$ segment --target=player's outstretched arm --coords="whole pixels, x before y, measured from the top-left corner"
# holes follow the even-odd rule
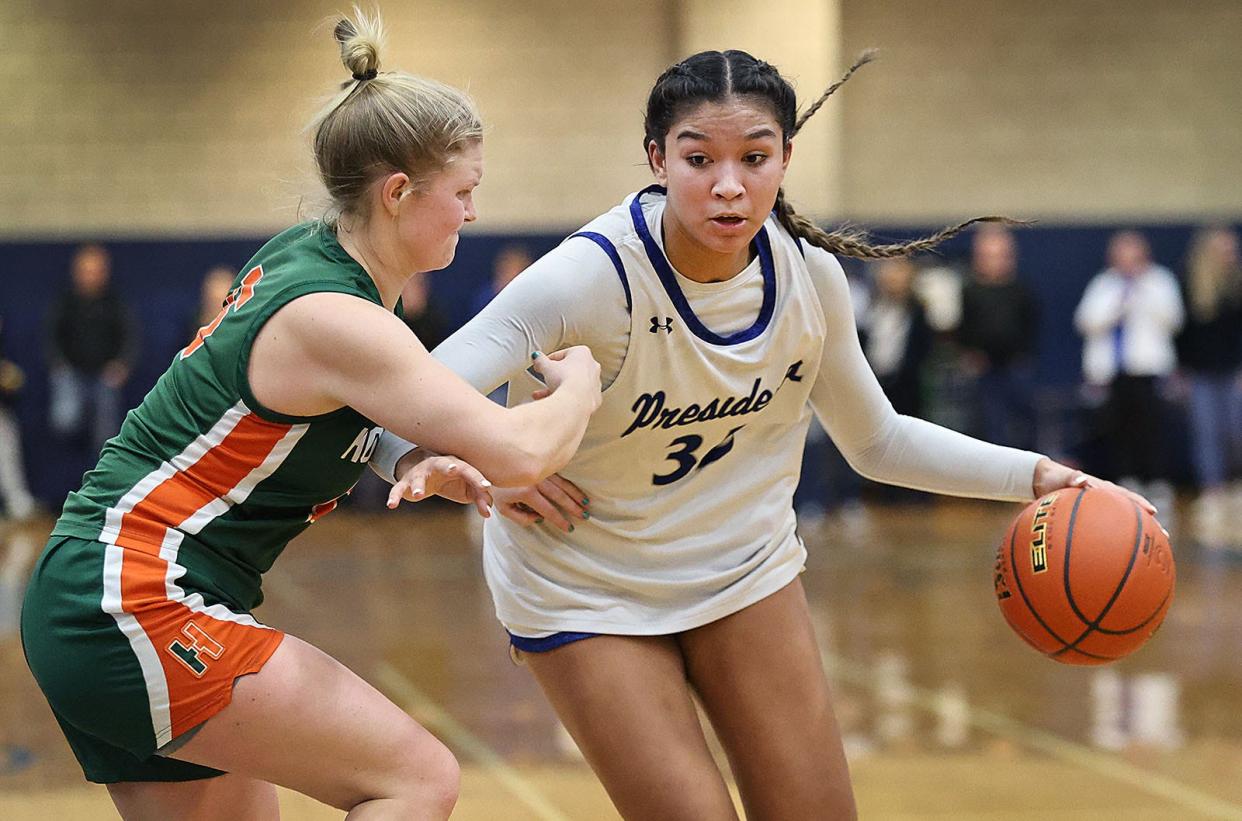
[[[509,410],[496,405],[434,359],[401,321],[379,306],[356,297],[335,293],[312,293],[289,302],[266,323],[255,342],[250,361],[251,388],[258,400],[273,410],[293,415],[314,415],[347,405],[399,436],[440,453],[456,454],[499,486],[533,485],[568,462],[577,448],[589,418],[600,402],[599,366],[585,348],[577,347],[534,361],[552,393],[545,399]]]

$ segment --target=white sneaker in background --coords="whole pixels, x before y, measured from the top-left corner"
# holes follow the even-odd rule
[[[1230,519],[1229,510],[1231,500],[1225,488],[1210,488],[1204,490],[1192,504],[1191,525],[1193,537],[1202,545],[1210,547],[1220,547],[1225,544],[1227,523]]]
[[[856,499],[845,503],[836,510],[834,515],[840,527],[847,538],[853,541],[865,541],[871,534],[871,520],[866,506],[860,501]]]
[[[1169,481],[1161,479],[1147,483],[1143,494],[1157,509],[1157,519],[1164,528],[1171,533],[1175,532],[1177,528],[1176,505],[1176,498],[1173,487]]]

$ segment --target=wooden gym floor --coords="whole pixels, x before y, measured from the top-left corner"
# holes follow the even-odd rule
[[[1108,668],[1068,668],[1042,658],[1010,633],[992,600],[992,550],[1017,506],[942,500],[928,506],[870,508],[867,522],[829,522],[804,532],[810,555],[804,577],[847,745],[862,819],[923,819],[1068,819],[1242,819],[1242,553],[1206,549],[1174,533],[1179,578],[1175,603],[1161,632],[1137,655]],[[259,618],[318,645],[367,678],[446,742],[463,763],[463,786],[455,818],[465,821],[553,821],[618,817],[526,671],[510,662],[503,633],[494,619],[468,522],[455,507],[429,507],[404,513],[368,514],[342,509],[318,523],[290,547],[269,576]],[[86,784],[23,662],[15,624],[24,581],[51,525],[47,520],[24,526],[0,526],[0,819],[91,819],[116,817],[103,787]],[[340,818],[342,814],[287,791],[281,798],[286,820]]]

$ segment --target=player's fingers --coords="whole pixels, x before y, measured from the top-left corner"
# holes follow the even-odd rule
[[[558,474],[554,474],[548,478],[573,498],[579,500],[583,507],[589,507],[590,500],[583,490],[575,484]]]
[[[531,396],[532,400],[539,400],[549,396],[553,393],[549,389],[541,388],[533,391]]]
[[[408,482],[403,479],[395,483],[390,489],[387,500],[387,508],[392,509],[397,508],[408,486]]]
[[[490,518],[491,513],[490,509],[493,503],[492,497],[488,491],[472,487],[467,489],[468,500],[475,505],[476,509],[483,518]]]
[[[555,361],[560,361],[564,359],[570,349],[566,348],[547,354],[547,359]]]
[[[537,487],[544,497],[554,504],[565,514],[570,517],[585,519],[589,519],[589,513],[583,503],[585,497],[571,485],[573,484],[561,479],[560,483],[554,481],[560,477],[553,476],[540,482]]]
[[[573,532],[574,526],[558,508],[537,489],[524,497],[523,502],[540,516],[546,522],[566,532]]]
[[[1133,501],[1150,514],[1154,516],[1159,512],[1156,506],[1145,497],[1140,494],[1120,485],[1110,482],[1101,483],[1119,492]]]
[[[394,485],[390,491],[388,501],[388,507],[394,510],[402,499],[413,502],[422,500],[427,494],[425,488],[425,477],[422,471],[415,470],[411,472],[405,477]]]
[[[507,503],[500,505],[498,509],[501,515],[524,526],[528,526],[543,522],[542,518],[533,510],[524,504],[519,502],[514,503]]]
[[[487,494],[490,500],[490,490],[492,485],[480,471],[468,463],[461,462],[453,473],[457,479],[458,478],[465,482],[467,486],[475,492]]]

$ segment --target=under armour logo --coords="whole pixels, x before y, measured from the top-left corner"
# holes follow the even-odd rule
[[[651,324],[650,333],[655,334],[659,332],[657,331],[663,330],[670,334],[672,330],[672,317],[664,317],[665,323],[661,324],[658,316],[652,316],[650,319]]]

